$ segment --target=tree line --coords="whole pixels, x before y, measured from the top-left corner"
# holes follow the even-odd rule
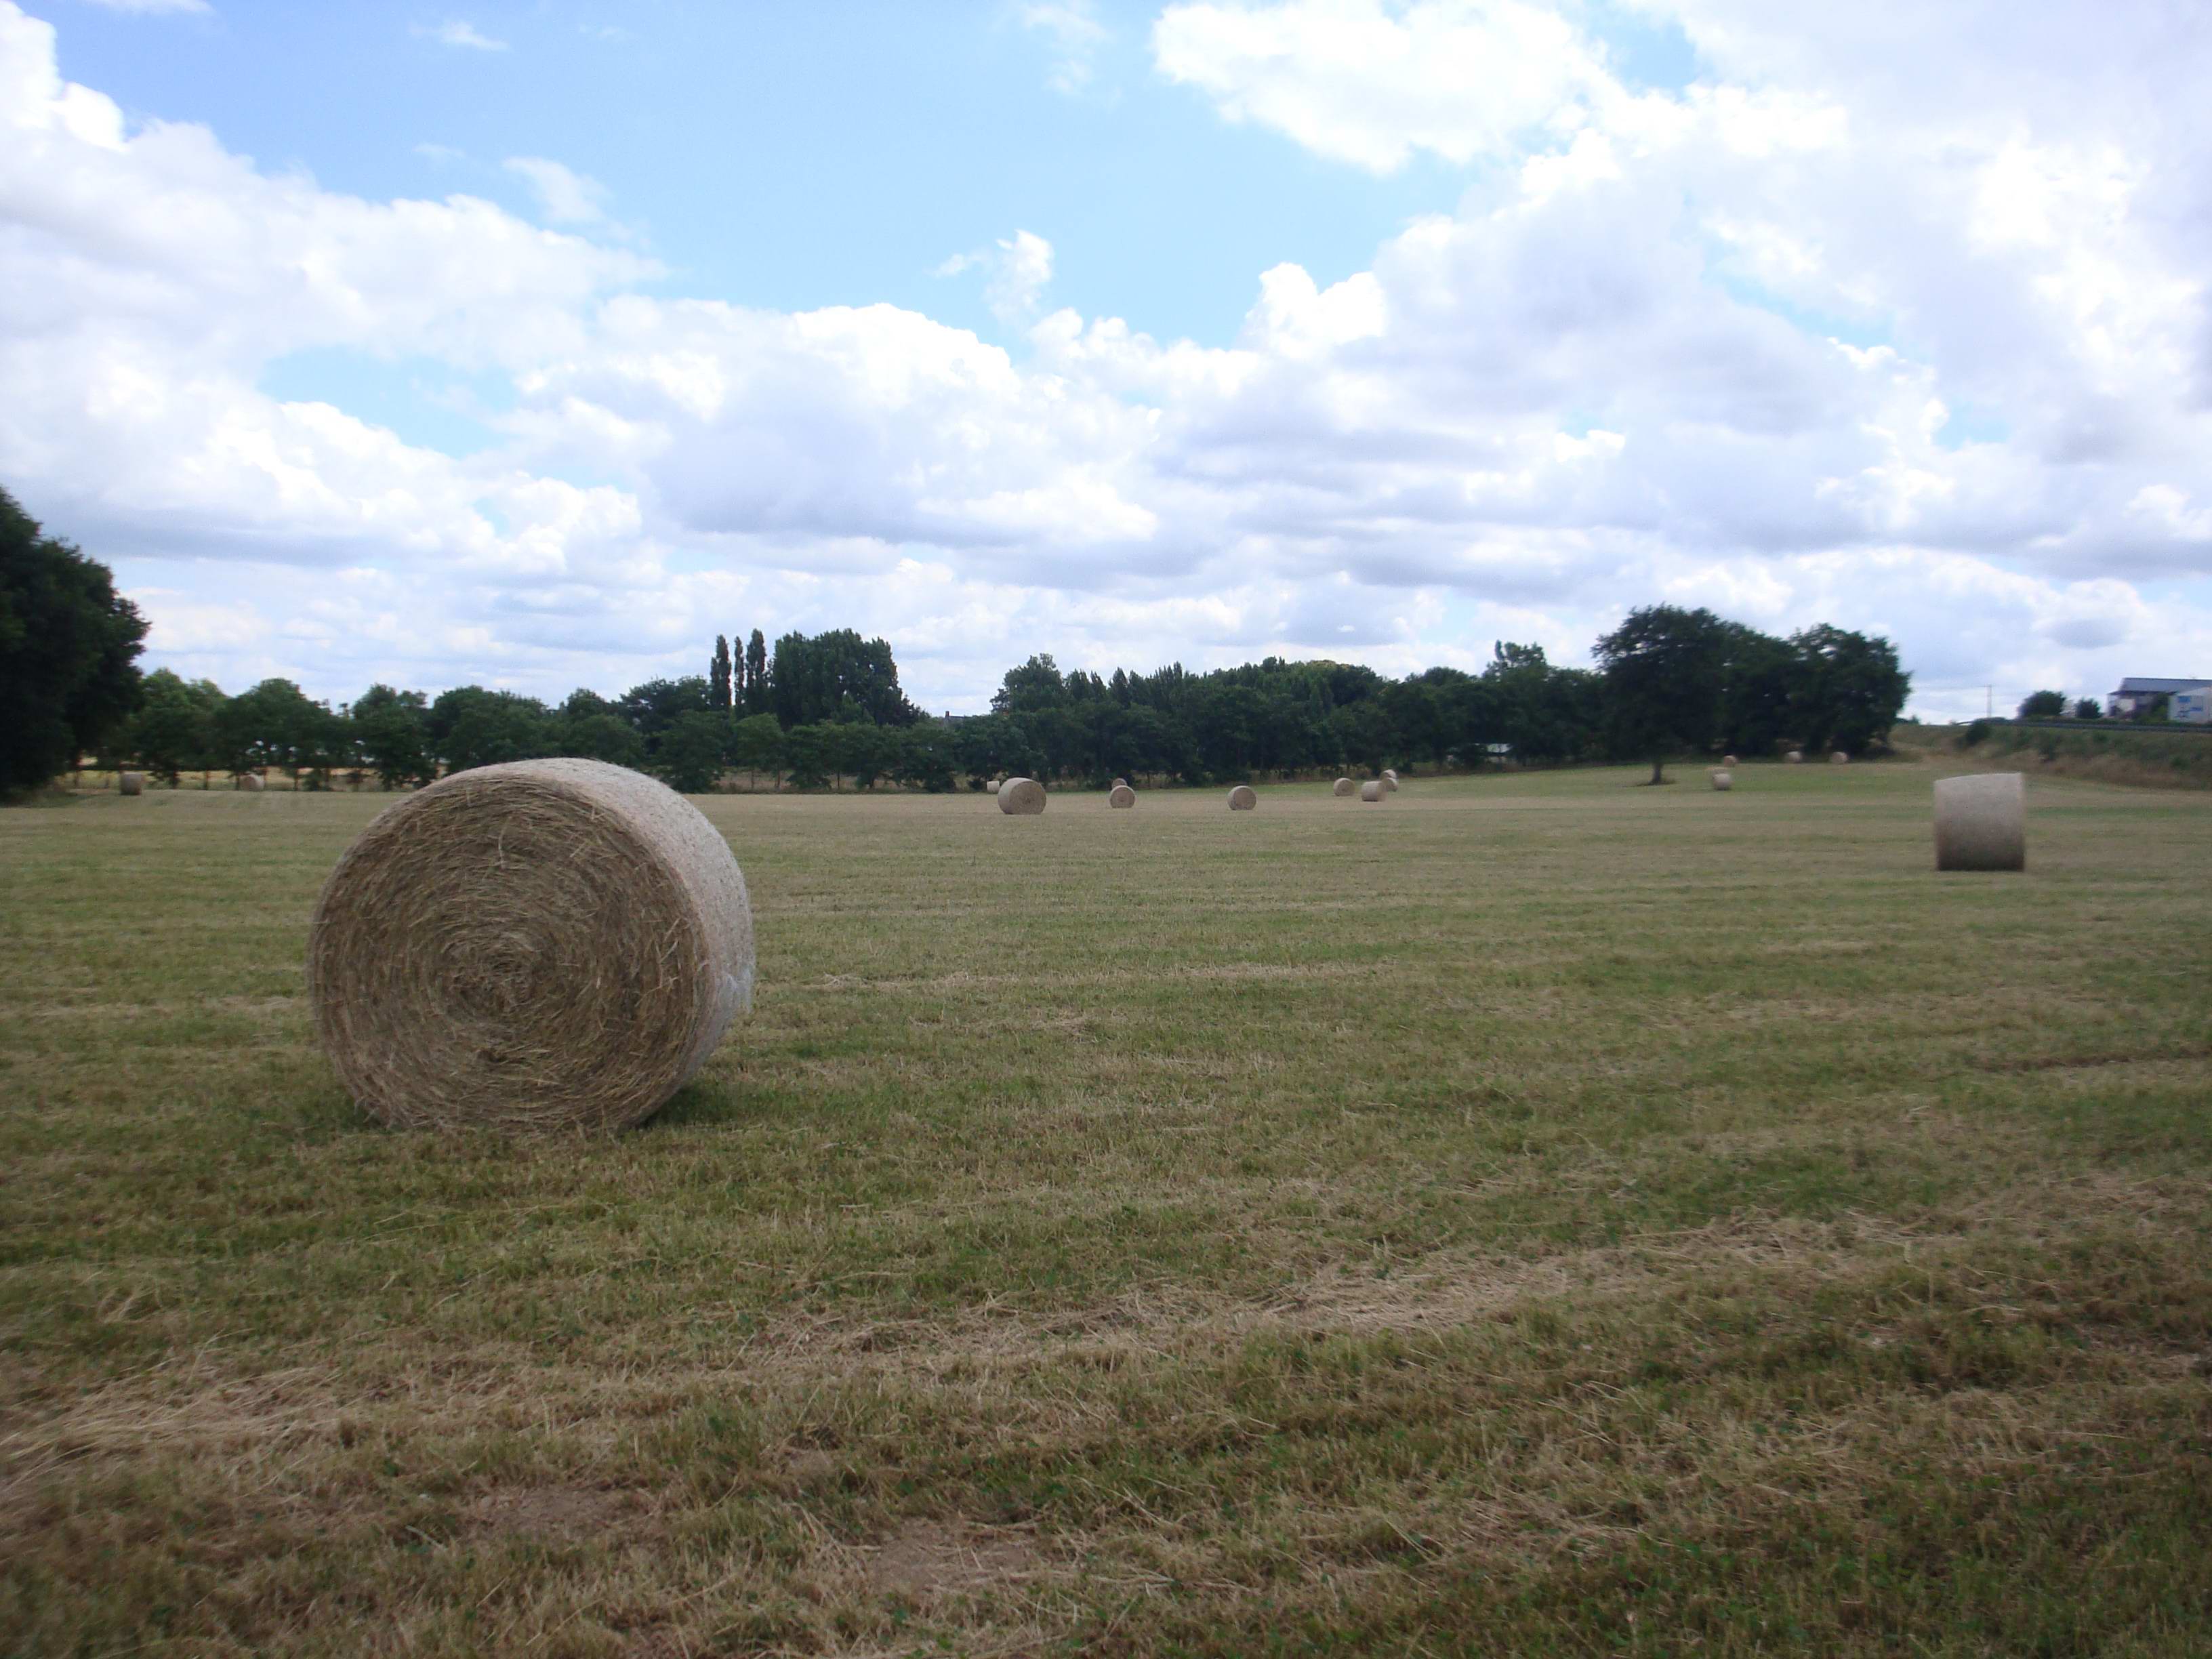
[[[376,684],[349,705],[330,706],[281,678],[233,696],[161,669],[146,677],[143,702],[112,744],[117,754],[171,781],[185,771],[276,768],[320,787],[340,773],[364,773],[397,788],[476,765],[556,755],[599,759],[654,773],[683,791],[704,792],[732,771],[789,787],[979,787],[1003,775],[1099,782],[1115,775],[1185,783],[1398,767],[1535,764],[1826,747],[1868,748],[1895,721],[1908,684],[1888,642],[1823,626],[1779,641],[1703,612],[1660,606],[1640,611],[1597,644],[1597,670],[1554,665],[1540,647],[1499,642],[1480,673],[1440,667],[1398,679],[1358,664],[1277,659],[1200,674],[1175,664],[1147,672],[1064,671],[1046,653],[1007,671],[986,715],[926,716],[904,697],[888,644],[842,630],[732,650],[719,636],[706,676],[651,680],[613,698],[580,689],[559,703],[471,684],[435,696]]]
[[[902,693],[889,644],[846,630],[784,635],[770,650],[759,630],[733,657],[727,638],[718,636],[708,675],[650,680],[612,698],[580,688],[556,704],[504,690],[468,684],[436,695],[376,684],[349,704],[313,700],[289,678],[270,678],[234,696],[208,680],[188,681],[164,668],[145,676],[139,706],[106,745],[115,755],[171,783],[186,771],[279,769],[318,787],[341,774],[372,775],[387,787],[409,787],[449,772],[510,761],[560,756],[596,759],[654,773],[684,792],[704,792],[732,769],[811,787],[849,776],[866,787],[887,779],[951,788],[951,773],[931,757],[921,714]]]
[[[96,562],[47,537],[0,491],[0,693],[20,714],[0,747],[0,792],[41,784],[88,753],[175,781],[185,773],[278,769],[316,787],[343,775],[401,788],[481,764],[555,756],[590,757],[652,772],[684,792],[706,791],[732,772],[791,787],[980,787],[1004,775],[1101,783],[1114,776],[1186,783],[1409,767],[1650,760],[1711,754],[1872,746],[1898,718],[1910,684],[1889,641],[1822,625],[1778,639],[1701,610],[1645,606],[1595,642],[1594,670],[1553,665],[1540,647],[1499,641],[1479,672],[1438,666],[1399,679],[1358,664],[1279,659],[1200,673],[1175,664],[1147,672],[1064,670],[1042,653],[1006,672],[985,715],[931,718],[905,697],[890,644],[851,631],[716,636],[703,675],[649,680],[613,698],[581,688],[557,703],[478,684],[431,694],[381,684],[334,707],[279,678],[231,695],[212,683],[135,667],[145,625]]]

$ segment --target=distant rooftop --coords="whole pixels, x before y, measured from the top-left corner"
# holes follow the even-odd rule
[[[2166,695],[2212,686],[2212,678],[2124,678],[2113,696],[2146,695]]]

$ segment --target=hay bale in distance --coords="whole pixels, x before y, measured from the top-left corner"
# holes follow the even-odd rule
[[[1133,809],[1137,802],[1136,793],[1127,783],[1117,783],[1109,793],[1109,806],[1117,809]]]
[[[1736,757],[1732,754],[1723,756],[1723,767],[1732,768],[1739,763]]]
[[[1836,750],[1832,752],[1829,758],[1832,764],[1848,764],[1850,758],[1849,755],[1844,750]]]
[[[999,787],[997,797],[1000,812],[1009,815],[1038,815],[1046,809],[1046,791],[1042,784],[1028,778],[1012,777],[1005,781]]]
[[[1717,791],[1726,792],[1733,789],[1732,774],[1728,770],[1716,769],[1711,774],[1711,787]]]
[[[1399,782],[1395,775],[1387,773],[1378,781],[1385,793],[1396,793],[1400,787]]]
[[[1357,793],[1357,787],[1352,780],[1348,777],[1339,777],[1334,782],[1333,788],[1333,795],[1336,797],[1350,797]]]
[[[118,774],[118,787],[119,794],[125,796],[138,796],[143,794],[144,787],[144,775],[143,772],[133,770],[120,770]]]
[[[1802,763],[1803,760],[1802,750],[1792,750],[1787,752],[1785,758],[1789,763]]]
[[[595,761],[551,758],[457,772],[380,812],[342,857],[324,886],[310,928],[307,988],[323,1044],[349,1093],[371,1114],[393,1125],[611,1129],[644,1120],[698,1073],[734,1018],[750,1006],[755,964],[751,915],[743,873],[725,840],[689,801],[643,775]]]
[[[1383,768],[1380,776],[1395,788],[1399,781],[1398,775],[1394,769]]]
[[[1372,803],[1382,801],[1384,792],[1381,780],[1369,780],[1361,784],[1359,789],[1359,798],[1363,802]]]
[[[1126,778],[1117,777],[1113,780],[1111,787],[1116,789],[1130,787]]]
[[[235,783],[237,788],[248,792],[262,792],[265,786],[264,779],[259,773],[248,772],[238,775]]]
[[[1257,799],[1255,792],[1249,786],[1241,785],[1234,787],[1230,792],[1227,798],[1229,808],[1232,811],[1251,811],[1256,807]]]
[[[1937,871],[2020,872],[2025,870],[2026,825],[2024,775],[2017,773],[1958,776],[1937,781],[1934,786],[1934,834]]]

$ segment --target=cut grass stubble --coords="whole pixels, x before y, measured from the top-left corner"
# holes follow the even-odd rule
[[[747,871],[760,927],[761,1000],[698,1080],[641,1131],[582,1141],[381,1131],[343,1097],[312,1041],[300,961],[315,888],[377,799],[191,792],[1,815],[0,1159],[0,1626],[23,1651],[2196,1651],[2207,1639],[2211,1022],[2197,992],[2212,907],[2198,863],[2212,802],[2038,781],[2029,875],[1942,882],[1928,870],[1929,767],[1741,768],[1735,793],[1635,789],[1633,772],[1418,782],[1375,815],[1317,787],[1274,789],[1232,835],[1216,792],[1152,792],[1139,814],[1071,794],[1035,827],[1005,823],[991,796],[706,799]]]

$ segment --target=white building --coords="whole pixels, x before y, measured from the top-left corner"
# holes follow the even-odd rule
[[[2163,696],[2169,700],[2169,718],[2177,720],[2206,721],[2203,694],[2212,686],[2212,679],[2128,677],[2107,697],[2107,713],[2113,717],[2127,717],[2149,706],[2155,698]],[[2191,693],[2198,694],[2193,706],[2201,712],[2188,715],[2180,712],[2181,702]]]

